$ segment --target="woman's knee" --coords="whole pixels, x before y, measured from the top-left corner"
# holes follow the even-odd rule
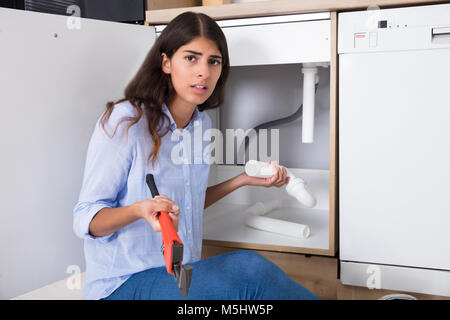
[[[232,265],[235,270],[242,276],[244,276],[247,278],[258,278],[261,276],[271,272],[278,267],[268,260],[259,254],[255,252],[246,250],[240,251],[235,251],[229,254],[227,258],[227,264]]]
[[[227,254],[230,259],[245,260],[251,262],[256,261],[254,262],[268,260],[259,254],[253,251],[247,250],[240,250],[238,251],[234,251]]]

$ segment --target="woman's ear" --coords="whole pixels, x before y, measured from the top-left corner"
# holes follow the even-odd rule
[[[170,60],[165,53],[163,53],[161,54],[162,60],[161,67],[163,72],[166,74],[170,74],[171,72],[171,62]]]

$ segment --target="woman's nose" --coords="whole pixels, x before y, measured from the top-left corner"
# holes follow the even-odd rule
[[[209,68],[209,64],[207,62],[203,62],[198,64],[197,75],[199,77],[204,78],[208,78],[210,73]]]

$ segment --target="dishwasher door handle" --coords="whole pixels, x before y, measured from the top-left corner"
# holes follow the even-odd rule
[[[432,28],[432,35],[433,35],[450,34],[450,26],[448,27],[436,27]]]
[[[432,32],[431,42],[434,43],[450,43],[450,27],[434,27],[433,26],[431,34]]]

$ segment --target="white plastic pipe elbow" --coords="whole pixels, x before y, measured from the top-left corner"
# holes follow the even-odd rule
[[[307,207],[312,208],[317,204],[317,201],[313,194],[307,189],[306,183],[303,179],[296,177],[287,169],[287,173],[290,178],[288,184],[286,185],[286,189],[287,193],[297,199],[301,203]]]
[[[288,194],[298,200],[302,204],[307,207],[311,208],[315,206],[317,202],[315,198],[311,192],[306,188],[306,183],[303,179],[295,177],[290,170],[286,168],[287,174],[290,178],[288,183],[286,186],[286,190]],[[255,160],[249,160],[245,166],[245,171],[248,176],[262,177],[266,178],[272,176],[276,170],[274,165],[268,163]]]

